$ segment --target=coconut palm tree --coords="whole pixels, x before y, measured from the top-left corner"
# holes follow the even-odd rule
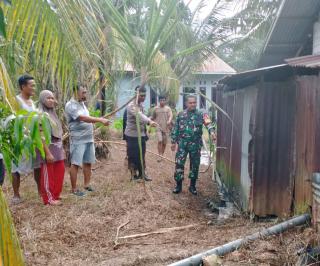
[[[95,52],[95,47],[90,40],[91,32],[81,32],[84,22],[76,27],[68,20],[62,23],[64,13],[58,13],[52,1],[38,0],[12,0],[14,1],[0,1],[0,98],[5,104],[1,110],[1,115],[0,119],[1,127],[0,147],[8,173],[10,173],[11,161],[18,161],[22,153],[33,155],[37,147],[43,155],[43,150],[39,127],[41,121],[45,137],[49,142],[48,122],[45,117],[36,113],[27,114],[19,111],[15,98],[15,87],[12,80],[16,80],[17,76],[24,72],[29,72],[35,76],[40,86],[57,88],[61,95],[69,93],[69,89],[76,80],[78,71],[83,61],[93,67],[98,67],[99,57]],[[23,257],[8,208],[0,188],[0,265],[24,265]],[[88,13],[86,22],[95,27],[95,18],[92,13]],[[80,3],[71,7],[84,11],[88,5]],[[65,3],[60,0],[57,7],[63,7]],[[69,32],[70,28],[74,29],[71,35]],[[68,11],[71,6],[67,5]]]
[[[242,71],[255,68],[256,67],[261,54],[266,37],[276,16],[279,7],[282,0],[258,0],[252,1],[246,0],[242,0],[242,4],[238,5],[238,8],[235,8],[233,15],[223,20],[222,23],[229,37],[218,47],[218,53],[222,58],[236,69]],[[239,2],[237,1],[231,0],[231,2]]]

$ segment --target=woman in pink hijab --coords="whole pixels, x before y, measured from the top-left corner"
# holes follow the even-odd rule
[[[63,132],[61,123],[56,113],[55,108],[55,100],[54,96],[52,92],[48,90],[42,90],[39,96],[39,110],[43,112],[48,114],[50,119],[51,135],[51,141],[50,146],[44,145],[45,155],[45,160],[41,159],[41,194],[44,204],[57,205],[61,205],[60,198],[60,194],[62,190],[65,170],[64,164],[65,154],[63,148],[62,142],[62,138]]]

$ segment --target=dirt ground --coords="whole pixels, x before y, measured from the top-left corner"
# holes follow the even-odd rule
[[[173,175],[174,165],[167,161],[157,162],[157,157],[147,154],[147,172],[153,178],[152,182],[140,183],[130,180],[124,161],[125,153],[125,146],[117,145],[111,145],[112,155],[110,159],[97,163],[93,172],[92,185],[96,190],[82,198],[78,198],[70,194],[70,186],[68,174],[66,172],[62,206],[43,206],[36,192],[35,184],[32,177],[27,177],[22,180],[21,191],[25,202],[16,206],[10,206],[24,253],[27,265],[134,265],[165,265],[255,232],[264,227],[272,226],[272,223],[254,223],[247,219],[240,217],[218,222],[207,206],[208,201],[216,196],[216,188],[211,178],[211,171],[201,175],[198,184],[199,196],[193,196],[187,190],[187,178],[184,182],[183,194],[175,195],[171,192],[174,186]],[[306,244],[315,234],[311,229],[300,227],[280,235],[251,243],[245,247],[222,258],[224,265],[282,265],[297,262],[295,252]],[[127,225],[120,229],[119,236],[148,232],[165,228],[196,224],[195,227],[184,230],[127,240],[120,240],[118,248],[114,250],[114,242],[118,226],[128,221]],[[156,142],[152,140],[147,143],[149,150],[156,152]],[[4,190],[10,200],[12,191],[7,181]],[[173,159],[173,154],[167,149],[166,157]],[[82,174],[79,180],[79,186],[83,183]]]

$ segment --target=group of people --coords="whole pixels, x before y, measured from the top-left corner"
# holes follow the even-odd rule
[[[188,154],[190,159],[190,171],[189,175],[190,181],[189,191],[194,195],[197,195],[196,185],[196,181],[198,177],[200,162],[202,142],[203,125],[208,129],[211,138],[214,142],[216,138],[215,131],[215,127],[207,114],[197,110],[197,97],[189,94],[186,98],[186,109],[178,114],[173,124],[173,116],[171,108],[166,103],[166,97],[162,96],[159,97],[159,105],[154,108],[151,117],[146,116],[143,111],[143,104],[146,94],[146,89],[137,86],[136,89],[137,100],[130,103],[124,114],[124,138],[127,143],[127,157],[132,179],[144,179],[151,182],[151,177],[146,174],[145,170],[146,166],[145,164],[146,142],[148,138],[147,134],[146,125],[157,128],[156,132],[158,141],[158,151],[160,156],[163,156],[165,151],[167,142],[171,135],[171,150],[176,153],[174,178],[176,182],[176,186],[173,191],[176,195],[182,191],[182,184],[184,176],[184,167]],[[141,140],[141,147],[139,147],[139,140]]]
[[[135,90],[136,98],[127,107],[124,114],[124,138],[127,144],[127,152],[128,166],[133,180],[143,179],[151,182],[151,177],[147,175],[145,159],[147,135],[147,125],[156,128],[158,143],[158,150],[160,157],[164,155],[166,144],[171,134],[171,149],[176,152],[176,167],[174,175],[176,186],[172,193],[180,193],[182,189],[182,182],[184,175],[184,166],[188,153],[190,158],[190,183],[189,190],[192,194],[197,195],[196,186],[200,162],[202,139],[202,130],[203,124],[207,127],[212,138],[215,139],[215,130],[209,118],[196,109],[196,96],[189,95],[186,101],[187,109],[179,113],[174,123],[171,108],[167,105],[165,96],[160,96],[160,103],[149,117],[144,114],[143,105],[146,95],[146,91],[144,87],[137,86]],[[43,141],[45,157],[43,159],[38,151],[36,158],[23,157],[18,164],[12,166],[13,188],[14,195],[12,200],[14,204],[21,203],[20,188],[20,176],[33,172],[39,195],[45,204],[54,205],[61,205],[61,194],[65,172],[65,153],[63,147],[63,133],[62,124],[56,112],[56,101],[53,93],[48,90],[40,91],[38,109],[32,99],[35,93],[35,79],[29,75],[23,75],[18,79],[20,94],[15,97],[21,108],[29,112],[38,111],[45,113],[49,116],[51,139],[49,146]],[[65,104],[65,116],[68,124],[70,148],[70,169],[71,193],[80,197],[94,190],[90,184],[92,165],[95,161],[94,132],[93,123],[101,123],[105,126],[110,126],[110,120],[100,117],[91,117],[85,104],[87,97],[87,89],[83,86],[76,86],[74,93],[74,97]],[[83,190],[79,189],[77,185],[77,176],[80,168],[82,168],[84,179]],[[0,185],[2,185],[4,172],[2,157],[0,157]]]
[[[14,195],[12,201],[15,205],[21,202],[20,189],[20,177],[33,171],[35,181],[37,185],[39,195],[42,197],[44,204],[57,205],[61,205],[60,196],[62,190],[65,171],[65,152],[63,148],[63,133],[62,124],[56,112],[56,100],[53,93],[48,90],[41,91],[39,95],[39,104],[37,109],[32,99],[35,93],[35,82],[33,77],[29,75],[23,75],[19,79],[20,94],[16,96],[20,108],[29,112],[36,111],[48,114],[49,118],[51,133],[51,140],[48,146],[43,140],[43,146],[45,154],[44,158],[41,157],[39,152],[37,152],[36,158],[28,158],[24,155],[17,165],[12,165],[13,189]],[[75,196],[82,196],[86,193],[77,188],[77,176],[79,168],[82,167],[84,178],[84,190],[89,192],[94,190],[90,185],[91,173],[91,166],[95,161],[95,153],[93,131],[93,123],[101,123],[106,126],[110,125],[110,121],[104,118],[91,117],[85,104],[87,93],[86,87],[78,86],[75,88],[74,97],[65,105],[65,113],[69,131],[70,149],[70,160],[71,164],[70,169],[71,191]]]

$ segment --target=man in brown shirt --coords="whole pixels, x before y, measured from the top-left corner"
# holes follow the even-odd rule
[[[164,96],[160,96],[159,99],[159,106],[156,106],[153,113],[152,120],[153,120],[159,125],[157,128],[158,150],[159,155],[163,155],[164,154],[167,142],[168,136],[170,132],[172,124],[172,117],[173,119],[172,111],[170,107],[166,105],[166,97]]]

